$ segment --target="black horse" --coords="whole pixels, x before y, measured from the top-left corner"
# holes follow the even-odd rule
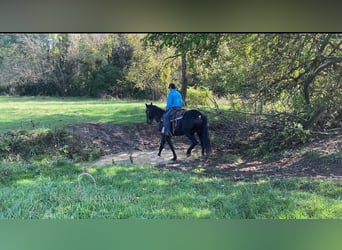
[[[197,133],[201,144],[203,157],[205,152],[208,156],[211,151],[211,143],[209,138],[207,117],[197,110],[189,110],[184,112],[183,117],[175,123],[171,122],[171,132],[173,136],[180,136],[185,135],[191,140],[191,144],[186,153],[189,158],[192,150],[198,143],[194,133]],[[152,104],[146,104],[146,118],[147,124],[152,124],[153,120],[159,123],[159,131],[161,131],[163,124],[163,115],[167,112],[163,109],[156,106]],[[158,156],[160,156],[162,150],[163,150],[166,140],[173,154],[173,161],[177,160],[177,156],[174,149],[170,136],[162,135],[159,150]]]

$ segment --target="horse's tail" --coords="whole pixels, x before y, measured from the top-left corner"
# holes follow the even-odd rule
[[[202,127],[202,135],[203,145],[206,151],[207,156],[208,155],[210,154],[212,150],[211,143],[209,136],[208,124],[208,120],[206,116],[204,115],[202,115],[203,126]]]

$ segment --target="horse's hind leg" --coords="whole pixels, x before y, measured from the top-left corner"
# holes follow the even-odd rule
[[[198,144],[198,141],[197,141],[195,136],[194,133],[189,133],[191,134],[186,134],[186,136],[190,139],[192,143],[190,147],[188,148],[187,153],[186,152],[187,157],[191,156],[191,152],[194,147]]]
[[[202,133],[198,132],[197,134],[200,140],[201,148],[202,148],[201,153],[203,157],[204,155],[204,143],[202,135]]]

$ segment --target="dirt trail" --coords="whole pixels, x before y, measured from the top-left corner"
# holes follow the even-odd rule
[[[183,163],[189,163],[191,160],[187,158],[184,152],[177,152],[178,160],[174,162],[170,159],[173,157],[171,150],[165,150],[160,157],[157,154],[157,150],[145,150],[143,151],[139,151],[125,152],[103,156],[99,160],[95,161],[94,165],[101,166],[116,164],[119,165],[129,165],[134,164],[146,166],[154,166],[171,165],[175,165]]]
[[[233,153],[227,146],[223,150],[221,145],[219,150],[215,150],[215,145],[213,145],[213,154],[207,159],[203,161],[200,157],[200,147],[195,148],[191,157],[186,157],[185,152],[189,144],[187,138],[183,137],[173,137],[173,140],[178,158],[176,162],[170,161],[173,155],[166,144],[161,157],[157,157],[157,151],[159,146],[160,138],[156,125],[150,126],[144,124],[120,125],[116,125],[108,123],[87,123],[76,125],[68,126],[79,139],[81,144],[95,144],[101,148],[103,155],[99,160],[93,163],[97,165],[128,164],[150,165],[160,168],[170,168],[182,171],[192,172],[203,175],[215,176],[233,180],[251,180],[261,178],[276,178],[305,177],[323,179],[342,180],[342,160],[341,156],[342,142],[342,135],[338,135],[332,138],[318,141],[306,146],[291,150],[287,152],[283,152],[279,159],[270,161],[255,161],[244,159],[234,162],[224,161],[224,156]],[[210,132],[215,135],[215,130]]]

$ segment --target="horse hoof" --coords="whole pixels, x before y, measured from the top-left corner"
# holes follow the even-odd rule
[[[192,155],[189,153],[187,153],[186,156],[189,157]]]
[[[176,161],[177,159],[177,157],[175,157],[170,160],[172,161]]]

